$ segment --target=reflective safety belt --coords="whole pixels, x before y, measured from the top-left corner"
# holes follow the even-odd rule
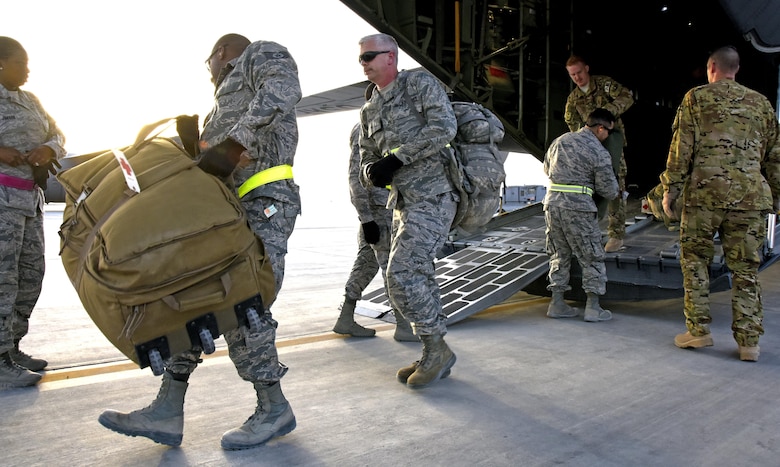
[[[574,185],[556,184],[550,184],[550,190],[552,191],[569,193],[573,193],[586,194],[592,196],[594,192],[592,188],[585,186]]]
[[[238,189],[238,196],[241,198],[256,188],[269,183],[281,180],[293,178],[292,166],[286,164],[284,165],[280,165],[269,168],[255,174],[245,181]]]

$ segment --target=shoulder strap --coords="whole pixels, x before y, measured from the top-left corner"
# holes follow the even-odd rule
[[[411,97],[408,92],[407,83],[407,77],[405,73],[399,73],[397,80],[397,85],[402,88],[404,98],[407,104],[414,113],[417,119],[419,124],[424,127],[426,123],[421,113],[417,109]]]

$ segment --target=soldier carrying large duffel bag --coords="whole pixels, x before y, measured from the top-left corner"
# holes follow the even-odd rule
[[[275,279],[261,241],[251,230],[239,199],[220,179],[199,169],[178,141],[158,136],[172,120],[164,120],[143,128],[134,144],[122,150],[109,151],[57,175],[67,194],[61,229],[61,257],[66,271],[90,317],[113,345],[142,368],[150,365],[157,376],[164,371],[163,361],[171,356],[198,346],[208,354],[214,352],[214,338],[241,325],[254,327],[259,314],[275,299]]]

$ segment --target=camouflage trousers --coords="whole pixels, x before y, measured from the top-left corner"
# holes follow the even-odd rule
[[[412,325],[417,335],[446,335],[446,315],[443,313],[439,288],[435,275],[435,260],[447,237],[457,209],[456,194],[449,192],[443,194],[427,198],[410,205],[400,200],[393,212],[393,233],[389,260],[387,270],[387,286],[390,302],[394,310],[398,310]]]
[[[623,239],[625,237],[626,223],[626,201],[622,195],[626,190],[626,183],[627,167],[624,156],[621,154],[620,163],[620,167],[616,175],[619,188],[619,194],[617,198],[609,201],[607,206],[608,214],[608,224],[607,231],[609,238]]]
[[[278,324],[272,317],[270,310],[270,304],[266,304],[266,310],[259,310],[261,324],[258,330],[251,331],[245,326],[223,333],[228,346],[229,355],[242,379],[254,383],[270,384],[279,381],[288,369],[279,359],[275,343],[276,331]],[[284,275],[285,256],[287,252],[287,242],[293,230],[300,208],[294,205],[286,205],[269,198],[257,198],[243,203],[248,215],[250,227],[262,240],[275,276],[277,295],[281,288]],[[201,361],[201,348],[195,348],[171,357],[166,363],[166,370],[174,374],[191,374]],[[270,218],[264,214],[264,210],[273,204],[276,211]]]
[[[734,338],[739,345],[756,346],[760,335],[764,334],[760,284],[758,278],[760,259],[758,251],[764,240],[766,229],[766,218],[760,211],[743,211],[684,206],[680,226],[681,263],[684,286],[684,311],[687,329],[695,335],[708,333],[711,320],[709,301],[709,267],[714,255],[714,235],[719,234],[726,263],[732,275],[732,329]]]
[[[546,234],[546,249],[550,259],[550,266],[547,289],[554,292],[564,292],[572,289],[569,284],[572,257],[576,258],[582,268],[582,288],[586,293],[605,294],[607,281],[606,266],[604,262],[605,254],[601,239],[601,233],[597,220],[597,213],[576,211],[555,206],[545,206]]]
[[[39,210],[34,218],[26,216],[20,210],[3,207],[0,213],[0,355],[12,349],[15,343],[27,334],[32,311],[40,295],[45,268],[44,247],[43,215]]]
[[[381,268],[384,284],[386,289],[386,270],[389,256],[392,219],[392,210],[382,209],[381,213],[376,211],[374,219],[379,227],[380,235],[379,241],[373,245],[366,242],[361,229],[358,230],[358,251],[345,287],[345,298],[358,301],[367,287]]]

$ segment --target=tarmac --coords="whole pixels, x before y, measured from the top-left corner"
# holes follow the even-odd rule
[[[395,380],[395,371],[421,357],[421,344],[394,342],[392,324],[357,315],[358,322],[378,330],[375,338],[347,338],[331,331],[356,249],[357,227],[318,227],[301,223],[290,240],[285,283],[272,312],[279,323],[277,340],[281,361],[291,368],[280,384],[296,415],[297,429],[249,451],[224,451],[219,447],[222,433],[241,424],[254,410],[256,400],[252,385],[239,379],[221,341],[191,377],[185,405],[183,445],[169,448],[144,438],[127,437],[103,428],[96,420],[104,409],[130,411],[148,405],[156,396],[160,381],[148,368],[140,369],[112,346],[87,316],[62,267],[58,254],[61,207],[50,206],[46,215],[47,267],[43,291],[21,350],[50,361],[41,383],[34,387],[0,391],[0,465],[15,466],[551,466],[780,466],[780,404],[776,403],[780,379],[780,266],[771,265],[761,273],[765,317],[759,362],[740,362],[731,332],[730,291],[712,294],[714,347],[692,350],[675,348],[672,338],[685,330],[681,299],[602,303],[615,314],[611,322],[587,323],[579,319],[548,319],[545,314],[549,299],[521,293],[451,326],[445,339],[458,357],[450,376],[424,389],[412,390]],[[378,277],[370,288],[381,287]]]

